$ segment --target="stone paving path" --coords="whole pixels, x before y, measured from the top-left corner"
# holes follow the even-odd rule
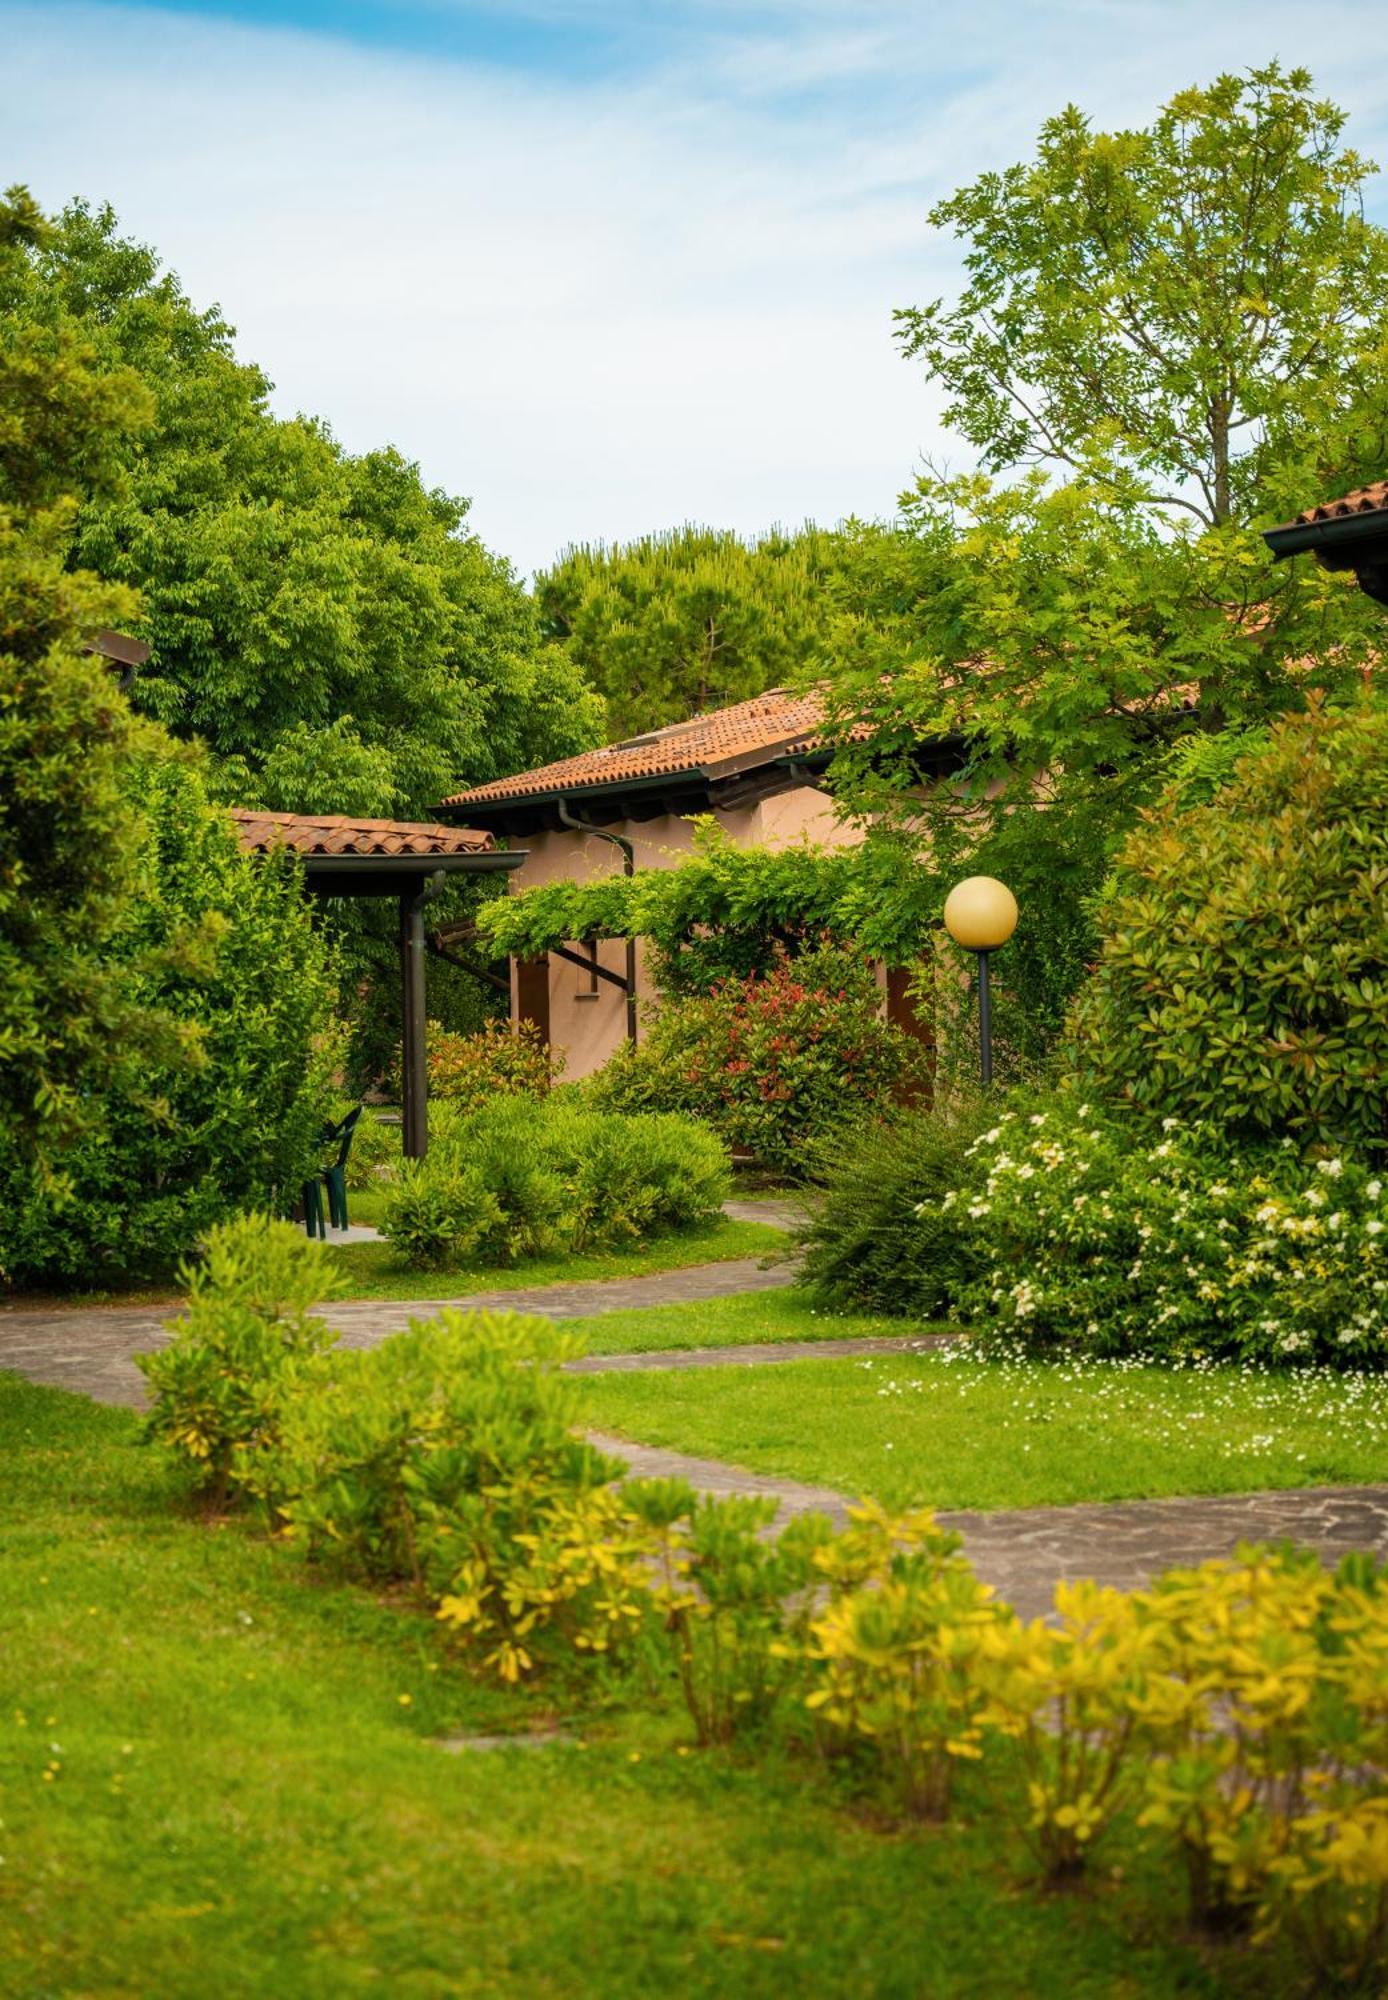
[[[1315,1548],[1328,1565],[1350,1552],[1368,1550],[1388,1559],[1388,1486],[1307,1489],[1236,1496],[1194,1497],[979,1512],[941,1510],[939,1524],[959,1532],[979,1575],[1025,1618],[1048,1613],[1056,1581],[1086,1576],[1119,1589],[1136,1588],[1162,1570],[1232,1553],[1240,1542],[1290,1539]],[[777,1499],[783,1517],[819,1510],[844,1524],[848,1502],[835,1491],[665,1449],[640,1445],[603,1433],[589,1433],[596,1446],[624,1460],[638,1477],[687,1479],[696,1489],[718,1495],[753,1494]]]
[[[471,1293],[455,1299],[329,1302],[322,1309],[348,1347],[368,1347],[451,1304],[464,1309],[513,1309],[565,1320],[671,1303],[685,1303],[783,1288],[794,1283],[795,1269],[787,1261],[766,1266],[753,1259],[738,1259],[638,1277]],[[156,1306],[0,1312],[0,1369],[10,1368],[36,1382],[89,1394],[98,1400],[138,1407],[144,1403],[144,1380],[130,1358],[136,1352],[165,1345],[169,1337],[164,1323],[177,1306],[167,1303]]]
[[[1088,1575],[1118,1587],[1132,1587],[1161,1569],[1231,1552],[1240,1540],[1290,1538],[1315,1547],[1328,1563],[1355,1548],[1388,1556],[1388,1485],[940,1515],[942,1523],[958,1529],[980,1574],[1026,1617],[1046,1612],[1057,1578]],[[445,1303],[536,1311],[563,1319],[654,1305],[691,1302],[785,1287],[795,1280],[791,1262],[729,1261],[643,1277],[471,1294],[453,1301],[348,1302],[325,1307],[346,1346],[370,1347]],[[88,1394],[99,1401],[140,1407],[145,1383],[130,1358],[135,1352],[165,1343],[164,1320],[176,1306],[166,1302],[139,1307],[48,1311],[0,1310],[0,1365],[44,1384]],[[842,1521],[847,1501],[836,1492],[681,1453],[595,1436],[642,1476],[680,1476],[708,1492],[766,1494],[788,1514],[817,1508]],[[917,1351],[946,1343],[946,1335],[737,1346],[589,1357],[573,1366],[583,1372],[789,1363],[811,1357]],[[788,1227],[796,1214],[791,1204],[729,1203],[729,1214]]]

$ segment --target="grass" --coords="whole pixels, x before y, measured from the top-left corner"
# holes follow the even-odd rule
[[[694,1303],[600,1313],[578,1322],[593,1354],[609,1354],[864,1337],[942,1330],[860,1315],[830,1313],[814,1307],[800,1290],[788,1289],[749,1293]]]
[[[943,1508],[994,1508],[1381,1481],[1388,1465],[1388,1380],[1309,1371],[1281,1374],[1205,1366],[1183,1370],[1129,1364],[982,1362],[957,1352],[856,1359],[812,1358],[774,1365],[590,1377],[588,1410],[594,1426],[641,1442],[696,1453],[899,1505],[918,1500]],[[659,1341],[670,1345],[670,1313],[687,1313],[691,1338],[713,1345],[715,1329],[743,1325],[724,1308],[738,1300],[665,1311]],[[813,1337],[829,1328],[788,1294],[777,1299],[779,1338]],[[601,1320],[587,1322],[595,1348],[608,1344]],[[640,1341],[633,1314],[623,1315],[627,1345]],[[900,1331],[900,1323],[854,1322],[860,1328]]]
[[[631,1250],[534,1259],[506,1268],[469,1264],[424,1273],[410,1268],[388,1243],[329,1245],[328,1254],[341,1272],[345,1281],[344,1299],[450,1299],[481,1291],[506,1291],[560,1283],[636,1277],[732,1259],[756,1259],[784,1253],[788,1243],[785,1232],[765,1224],[721,1219],[706,1229],[668,1235]]]
[[[680,1725],[651,1707],[609,1705],[567,1718],[571,1740],[538,1748],[446,1755],[431,1740],[446,1731],[503,1731],[538,1716],[537,1700],[478,1687],[446,1660],[425,1620],[309,1574],[295,1556],[240,1527],[198,1519],[124,1413],[0,1375],[0,1630],[0,1994],[20,1996],[289,1996],[310,2000],[386,1992],[400,2000],[590,1992],[621,2000],[663,1991],[700,1996],[1066,1996],[1066,2000],[1201,2000],[1266,1991],[1267,1965],[1241,1951],[1208,1960],[1178,1937],[1171,1880],[1128,1876],[1078,1903],[1019,1888],[1015,1847],[996,1828],[962,1821],[932,1832],[881,1833],[853,1815],[813,1764],[687,1751]]]

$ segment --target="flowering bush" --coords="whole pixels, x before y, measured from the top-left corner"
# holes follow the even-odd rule
[[[1062,1099],[1036,1111],[1008,1110],[971,1146],[966,1184],[940,1196],[927,1218],[933,1228],[946,1213],[987,1252],[977,1274],[960,1285],[955,1304],[966,1319],[1037,1348],[1072,1346],[1104,1354],[1127,1352],[1376,1367],[1388,1360],[1388,1199],[1383,1180],[1355,1161],[1332,1154],[1307,1161],[1291,1143],[1237,1159],[1218,1149],[1211,1134],[1167,1120],[1157,1144],[1141,1147],[1121,1128],[1097,1119],[1089,1106]]]
[[[464,1035],[447,1032],[436,1022],[429,1022],[426,1043],[429,1094],[469,1111],[480,1107],[498,1096],[544,1097],[562,1064],[535,1023],[526,1020],[515,1023],[491,1019],[476,1034]]]
[[[726,981],[704,996],[672,1001],[651,1021],[640,1044],[622,1048],[589,1085],[590,1100],[606,1109],[679,1111],[702,1118],[733,1148],[745,1150],[765,1164],[795,1176],[806,1170],[806,1144],[921,1087],[927,1076],[926,1058],[920,1044],[878,1016],[879,993],[869,965],[846,952],[824,947],[774,962],[765,973]]]

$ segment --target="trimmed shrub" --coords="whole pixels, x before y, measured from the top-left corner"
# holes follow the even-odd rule
[[[434,1270],[462,1264],[478,1254],[483,1241],[492,1239],[504,1226],[505,1213],[477,1167],[463,1167],[452,1155],[432,1156],[425,1162],[406,1161],[389,1197],[385,1232],[414,1269]]]
[[[1128,840],[1100,904],[1103,952],[1075,1014],[1081,1063],[1097,1089],[1154,1122],[1164,1115],[1215,1125],[1226,1138],[1255,1143],[1291,1132],[1301,1142],[1382,1152],[1388,1137],[1388,712],[1369,700],[1346,714],[1315,707],[1278,725],[1209,802],[1183,810],[1169,796]]]
[[[985,1244],[961,1230],[952,1206],[944,1207],[943,1197],[966,1186],[976,1170],[968,1151],[996,1108],[969,1099],[948,1108],[904,1110],[877,1124],[856,1126],[820,1147],[812,1171],[823,1192],[799,1234],[804,1249],[803,1278],[824,1303],[935,1320],[949,1316],[962,1289],[975,1277],[986,1254]]]
[[[879,994],[870,966],[846,952],[824,947],[775,963],[764,973],[724,982],[707,995],[670,1002],[650,1021],[640,1044],[623,1046],[588,1086],[589,1101],[603,1110],[682,1112],[703,1119],[732,1148],[746,1151],[768,1166],[795,1177],[805,1170],[807,1147],[854,1119],[879,1111],[925,1084],[929,1065],[920,1044],[878,1016]]]
[[[427,1026],[428,1088],[431,1097],[457,1105],[464,1113],[483,1107],[498,1096],[544,1097],[563,1065],[534,1022],[489,1020],[478,1032],[468,1035],[449,1033],[433,1020]]]
[[[714,1136],[694,1121],[671,1116],[630,1116],[512,1098],[500,1100],[446,1128],[423,1163],[407,1163],[388,1200],[383,1230],[411,1261],[426,1269],[466,1261],[501,1266],[548,1254],[628,1248],[654,1235],[706,1225],[717,1217],[731,1187],[726,1156]]]

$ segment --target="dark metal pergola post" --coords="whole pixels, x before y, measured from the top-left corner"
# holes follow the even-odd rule
[[[399,899],[402,988],[402,1142],[404,1157],[418,1159],[426,1157],[428,1142],[427,1091],[427,1028],[424,909],[427,889],[405,891]]]

